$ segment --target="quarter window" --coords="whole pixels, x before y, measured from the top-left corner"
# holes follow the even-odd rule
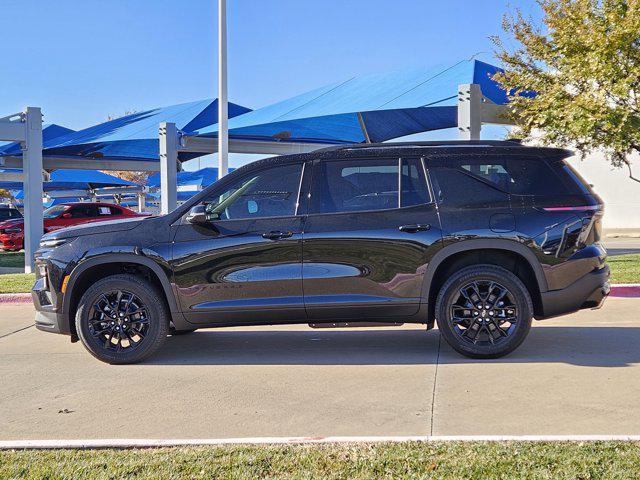
[[[229,220],[255,218],[287,216],[295,215],[296,206],[302,170],[302,164],[295,165],[285,165],[263,170],[251,175],[243,177],[225,189],[222,194],[218,194],[206,201],[206,212],[214,220]]]

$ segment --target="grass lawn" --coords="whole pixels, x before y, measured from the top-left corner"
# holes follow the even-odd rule
[[[0,294],[5,293],[29,293],[35,281],[35,274],[26,274],[22,273],[20,274],[4,274],[0,275]]]
[[[607,261],[611,269],[611,283],[640,283],[640,254],[630,255],[612,256],[608,257]]]
[[[0,252],[0,267],[15,267],[19,268],[24,267],[24,252],[22,251],[20,252]]]
[[[0,452],[0,478],[35,479],[119,479],[175,479],[179,478],[198,479],[224,478],[243,479],[265,478],[278,479],[410,479],[427,478],[450,479],[565,479],[636,478],[640,468],[640,444],[615,442],[548,443],[486,442],[459,443],[348,444],[281,446],[236,446],[119,450],[92,450],[10,451]]]

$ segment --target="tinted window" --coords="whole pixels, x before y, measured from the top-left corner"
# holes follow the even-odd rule
[[[243,177],[235,182],[222,193],[206,201],[207,205],[206,212],[214,218],[222,220],[285,216],[290,216],[295,214],[297,198],[301,179],[302,164],[285,165],[263,170],[251,175]]]
[[[465,170],[482,179],[496,186],[506,192],[511,191],[514,180],[507,171],[505,165],[474,162],[472,163],[464,163],[460,166]]]
[[[99,216],[98,213],[98,207],[95,205],[88,204],[84,205],[79,205],[73,206],[70,211],[72,218],[90,218]]]
[[[311,209],[313,213],[328,213],[362,211],[398,208],[399,159],[350,159],[346,160],[320,162],[314,174],[314,183],[312,195],[312,205]]]
[[[401,206],[403,207],[424,204],[430,202],[430,195],[424,177],[424,169],[423,171],[421,160],[417,159],[402,160],[401,179]]]
[[[482,207],[508,200],[508,194],[473,176],[469,175],[460,169],[438,167],[440,168],[430,168],[430,172],[435,181],[434,188],[436,196],[439,202],[448,207],[459,208],[465,208]]]
[[[566,190],[561,180],[557,175],[542,158],[530,156],[498,156],[487,155],[483,156],[464,156],[449,158],[442,161],[443,166],[459,169],[469,175],[479,179],[504,192],[520,195],[535,195],[566,194]]]

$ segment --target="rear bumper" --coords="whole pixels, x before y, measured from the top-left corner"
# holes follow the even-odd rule
[[[565,314],[587,308],[599,308],[610,292],[610,286],[609,282],[610,272],[608,265],[605,264],[603,268],[597,269],[589,273],[564,289],[549,291],[541,294],[543,315],[537,319],[543,319]]]

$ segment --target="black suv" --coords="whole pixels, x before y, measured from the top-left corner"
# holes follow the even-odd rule
[[[38,277],[33,290],[38,329],[70,335],[73,342],[80,339],[92,355],[108,363],[132,363],[146,358],[162,346],[167,336],[201,328],[246,325],[309,323],[313,328],[416,323],[432,328],[435,321],[446,341],[461,354],[478,358],[493,358],[512,352],[526,337],[533,317],[541,319],[599,306],[609,291],[606,253],[600,243],[603,202],[563,160],[571,153],[560,149],[524,147],[515,142],[429,142],[346,146],[258,161],[234,171],[168,215],[79,226],[45,234],[36,257]]]

